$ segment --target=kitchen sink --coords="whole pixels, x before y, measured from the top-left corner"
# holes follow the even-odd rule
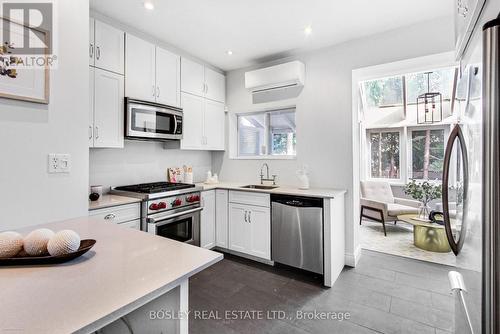
[[[243,186],[240,188],[253,189],[257,189],[268,190],[277,188],[280,186],[270,185],[245,185],[247,186]]]

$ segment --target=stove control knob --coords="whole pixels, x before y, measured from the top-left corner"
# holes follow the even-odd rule
[[[160,209],[159,204],[155,203],[151,203],[153,204],[150,204],[149,209],[152,210],[158,210]]]
[[[186,197],[186,201],[190,203],[196,202],[199,201],[199,196],[197,195],[193,195]]]
[[[165,202],[159,202],[158,204],[158,208],[160,209],[164,209],[167,208],[167,203]]]
[[[178,198],[176,199],[171,203],[172,207],[180,206],[182,203],[181,199]]]

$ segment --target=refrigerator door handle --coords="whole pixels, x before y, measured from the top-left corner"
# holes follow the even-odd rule
[[[458,255],[465,241],[465,235],[467,228],[466,224],[468,220],[466,216],[468,211],[467,204],[468,185],[469,181],[468,172],[468,157],[465,142],[461,128],[459,124],[456,124],[452,131],[448,140],[444,158],[442,189],[442,195],[443,213],[445,230],[450,247],[455,255]],[[449,207],[449,191],[448,187],[449,183],[450,169],[454,145],[456,140],[458,141],[462,155],[456,159],[462,159],[463,169],[463,203],[462,222],[460,231],[458,231],[459,236],[457,241],[455,241],[452,228]]]
[[[470,314],[465,300],[465,293],[468,293],[464,283],[463,276],[458,272],[454,271],[450,271],[448,274],[449,281],[451,286],[452,293],[456,294],[459,299],[460,303],[462,306],[466,319],[471,334],[474,334],[474,330],[472,325],[471,320]]]

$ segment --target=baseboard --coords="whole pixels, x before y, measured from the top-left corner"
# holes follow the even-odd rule
[[[214,250],[231,254],[237,256],[241,257],[258,262],[268,265],[274,266],[274,261],[270,260],[264,259],[250,255],[220,247],[216,246],[216,247],[212,249]]]
[[[362,247],[358,246],[355,251],[353,255],[353,253],[345,253],[345,265],[348,266],[352,267],[356,267],[357,264],[361,256],[361,248]]]

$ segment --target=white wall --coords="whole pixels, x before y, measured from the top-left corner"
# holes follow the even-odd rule
[[[87,57],[88,39],[88,17],[89,7],[88,0],[73,0],[69,1],[53,1],[57,9],[55,18],[58,28],[56,37],[58,44],[57,54],[59,61],[58,68],[50,72],[50,105],[43,105],[4,99],[0,99],[0,151],[1,155],[0,170],[0,230],[9,229],[85,215],[87,211],[88,161],[87,127],[88,119],[88,61]],[[69,153],[72,158],[72,171],[69,175],[47,173],[48,153]]]
[[[297,126],[297,160],[230,160],[228,153],[214,153],[213,161],[214,170],[218,170],[222,179],[254,182],[258,181],[260,168],[263,162],[267,162],[273,174],[278,174],[280,184],[297,184],[295,172],[302,164],[307,164],[311,171],[310,179],[312,187],[330,187],[347,189],[346,208],[346,258],[350,261],[358,250],[358,243],[354,227],[357,208],[353,204],[353,171],[359,169],[359,165],[353,166],[352,101],[352,69],[454,50],[453,19],[447,17],[356,40],[275,62],[273,64],[296,59],[303,61],[306,66],[306,82],[304,90],[296,100],[269,104],[253,105],[251,95],[244,87],[244,72],[250,69],[235,70],[227,73],[227,102],[230,113],[244,112],[283,105],[297,104],[296,120]],[[271,65],[264,64],[259,67]]]
[[[90,149],[90,185],[102,185],[106,187],[139,183],[162,181],[166,181],[165,170],[168,167],[181,167],[184,165],[189,165],[193,166],[194,179],[195,183],[206,180],[206,172],[211,169],[212,160],[210,151],[189,151],[174,149],[163,149],[163,143],[135,141],[125,141],[125,149]]]

